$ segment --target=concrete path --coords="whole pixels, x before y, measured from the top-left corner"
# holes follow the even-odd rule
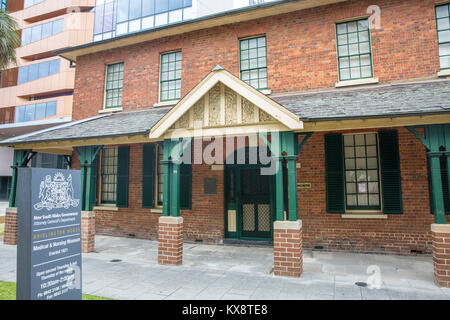
[[[184,264],[175,268],[157,265],[157,241],[152,241],[96,236],[96,253],[83,254],[83,293],[118,299],[205,299],[209,300],[286,299],[350,299],[354,300],[371,299],[419,299],[450,300],[450,290],[437,287],[433,281],[433,266],[431,257],[412,257],[307,251],[304,255],[304,272],[301,278],[297,279],[278,277],[268,274],[272,267],[272,248],[264,248],[194,244],[184,244]],[[15,281],[16,259],[16,247],[0,243],[0,281]],[[356,286],[355,282],[367,282],[370,275],[366,273],[369,266],[379,266],[381,273],[382,286],[379,290]],[[110,262],[117,259],[122,262]]]

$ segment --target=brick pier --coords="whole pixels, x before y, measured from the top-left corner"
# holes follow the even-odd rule
[[[182,265],[183,249],[183,217],[167,217],[163,216],[159,218],[158,243],[158,263],[162,265]]]
[[[445,287],[450,288],[450,224],[434,224],[430,226],[432,231],[433,254],[434,272],[436,285],[441,287]]]
[[[300,277],[303,270],[302,247],[302,221],[298,220],[299,221],[278,221],[274,223],[274,275],[279,276]]]

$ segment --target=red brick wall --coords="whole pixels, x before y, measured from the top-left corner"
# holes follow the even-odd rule
[[[369,5],[377,5],[381,7],[381,29],[371,31],[374,72],[374,76],[379,78],[381,82],[434,77],[439,70],[439,64],[434,0],[359,0],[290,13],[252,21],[218,27],[152,41],[145,43],[84,56],[77,61],[73,116],[75,120],[97,115],[99,110],[103,109],[105,74],[105,64],[124,60],[123,108],[127,110],[149,107],[158,102],[159,70],[160,53],[172,50],[182,49],[183,55],[182,78],[182,95],[186,94],[195,86],[218,64],[239,77],[238,38],[266,34],[267,40],[269,86],[273,93],[291,92],[333,87],[338,80],[335,26],[335,21],[364,16]]]
[[[199,240],[212,243],[216,243],[223,239],[224,235],[224,211],[223,188],[224,171],[212,171],[211,166],[201,165],[192,165],[192,210],[182,210],[182,215],[184,219],[184,236],[186,240],[194,241]],[[142,208],[142,144],[131,145],[130,154],[129,201],[129,208],[119,208],[119,211],[96,211],[96,233],[101,234],[127,237],[133,235],[138,238],[149,239],[156,240],[158,235],[158,220],[162,213],[152,213],[152,209]],[[203,188],[203,178],[213,178],[217,179],[217,195],[205,195]]]
[[[316,246],[322,246],[326,249],[333,250],[344,250],[365,252],[410,254],[412,250],[422,250],[427,253],[431,253],[432,246],[431,235],[431,225],[434,221],[434,217],[430,212],[426,151],[417,138],[405,128],[398,128],[401,168],[403,207],[403,215],[388,215],[388,220],[356,219],[343,219],[340,214],[330,214],[326,212],[325,156],[324,145],[324,133],[315,133],[304,146],[299,156],[301,167],[298,171],[298,182],[312,182],[312,189],[303,189],[299,191],[299,217],[303,222],[304,248],[312,248]],[[364,130],[364,132],[373,132],[377,130]]]

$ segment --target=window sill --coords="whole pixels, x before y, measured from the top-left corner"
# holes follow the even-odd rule
[[[157,103],[153,105],[153,107],[157,107],[172,106],[176,105],[180,100],[172,100],[170,101],[166,101]]]
[[[93,211],[119,211],[119,208],[115,206],[95,206],[97,207],[93,207]]]
[[[344,219],[388,219],[388,215],[376,213],[372,214],[360,214],[346,213],[348,214],[343,214],[340,216]]]
[[[271,90],[269,89],[265,89],[263,90],[259,90],[260,92],[266,95],[270,95],[271,94]]]
[[[450,77],[450,69],[446,69],[439,71],[437,74],[438,77]]]
[[[368,84],[375,84],[379,83],[379,79],[377,78],[366,78],[368,79],[349,80],[344,81],[340,81],[335,84],[335,87],[338,88],[352,86],[356,86]]]
[[[155,209],[151,209],[151,213],[153,213],[162,214],[163,210],[162,208],[153,208]]]
[[[101,114],[112,113],[119,112],[123,111],[123,108],[109,108],[111,109],[107,109],[99,110],[98,113]]]

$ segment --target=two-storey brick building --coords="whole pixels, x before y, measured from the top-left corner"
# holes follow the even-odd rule
[[[83,170],[83,207],[97,233],[160,240],[159,263],[181,263],[182,240],[218,243],[243,240],[274,242],[275,273],[295,276],[301,273],[301,248],[383,253],[412,254],[419,252],[435,254],[436,278],[439,284],[450,286],[447,216],[450,209],[448,162],[450,143],[450,3],[431,0],[353,1],[331,0],[299,0],[274,2],[213,15],[100,41],[59,52],[61,56],[76,63],[73,117],[76,123],[2,142],[16,149],[16,166],[22,166],[34,152],[53,152],[71,157],[71,167]]]

